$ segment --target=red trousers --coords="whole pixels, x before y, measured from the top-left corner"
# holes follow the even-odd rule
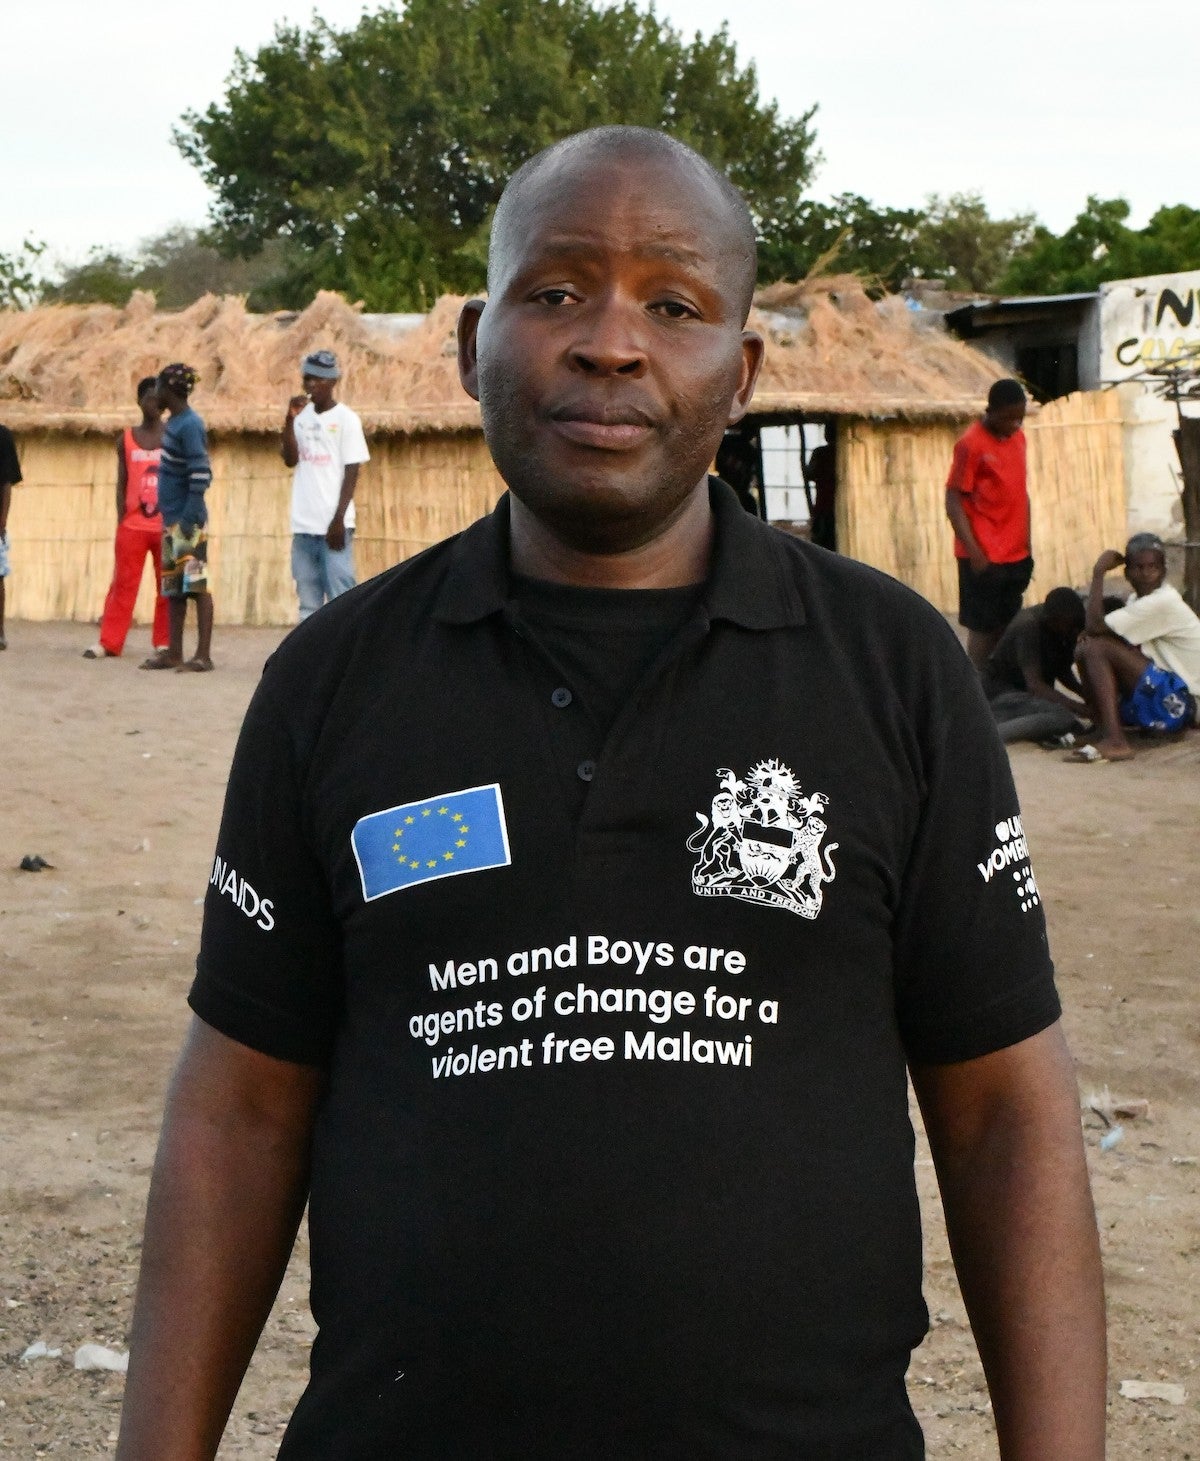
[[[161,583],[161,529],[148,530],[121,523],[117,528],[114,548],[115,562],[113,578],[107,594],[100,626],[100,644],[111,655],[120,655],[130,626],[147,554],[151,557],[156,579],[156,596],[152,637],[152,645],[163,646],[169,642],[169,612],[167,602],[158,590]]]

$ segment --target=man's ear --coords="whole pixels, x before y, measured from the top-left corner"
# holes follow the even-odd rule
[[[732,425],[744,418],[752,399],[765,354],[765,346],[762,337],[755,331],[747,330],[742,332],[741,343],[741,368],[736,392],[729,413],[728,424]]]
[[[458,366],[461,384],[472,398],[479,400],[477,356],[477,330],[486,302],[480,299],[471,299],[464,304],[457,322]]]

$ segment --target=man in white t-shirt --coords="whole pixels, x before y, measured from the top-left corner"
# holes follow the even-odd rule
[[[1123,553],[1108,549],[1096,560],[1087,608],[1085,630],[1077,651],[1084,687],[1102,735],[1096,745],[1072,754],[1075,760],[1128,760],[1135,754],[1124,731],[1128,726],[1153,731],[1179,731],[1196,722],[1196,695],[1200,690],[1200,620],[1173,586],[1167,584],[1164,543],[1153,534],[1143,533],[1130,538]],[[1103,600],[1104,575],[1123,564],[1134,595],[1124,606],[1105,614]]]
[[[303,394],[291,398],[281,436],[281,453],[286,464],[294,469],[291,504],[292,572],[298,592],[301,620],[356,583],[353,553],[355,510],[353,499],[360,465],[370,459],[358,414],[335,400],[335,389],[341,373],[335,354],[329,350],[318,350],[306,356],[301,364]]]

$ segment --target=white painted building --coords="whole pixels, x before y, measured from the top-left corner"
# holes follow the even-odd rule
[[[1098,303],[1099,382],[1106,384],[1118,382],[1123,405],[1125,469],[1130,532],[1154,531],[1166,539],[1182,539],[1181,470],[1172,435],[1178,421],[1174,404],[1152,393],[1148,383],[1133,379],[1150,367],[1168,363],[1200,347],[1200,270],[1110,282],[1100,287]]]
[[[1093,292],[1054,296],[979,300],[946,313],[947,325],[1050,398],[1076,390],[1117,389],[1121,397],[1128,530],[1154,531],[1167,540],[1183,540],[1181,468],[1172,437],[1177,421],[1174,404],[1157,396],[1143,375],[1147,368],[1174,360],[1200,344],[1200,269],[1188,272],[1114,281]]]

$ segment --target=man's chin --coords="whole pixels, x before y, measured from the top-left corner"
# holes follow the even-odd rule
[[[614,553],[641,546],[675,518],[706,475],[702,470],[687,484],[666,482],[659,472],[649,481],[645,473],[595,469],[553,479],[509,481],[510,489],[525,509],[562,541],[585,552]]]

